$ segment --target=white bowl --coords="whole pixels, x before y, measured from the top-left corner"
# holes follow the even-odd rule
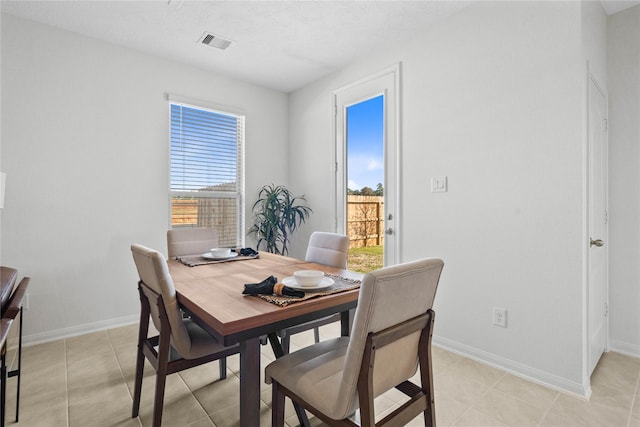
[[[317,270],[300,270],[293,273],[296,281],[302,286],[317,286],[322,280],[324,276],[324,272]]]
[[[231,249],[229,248],[211,248],[210,251],[211,255],[215,257],[221,257],[230,256],[231,254]]]

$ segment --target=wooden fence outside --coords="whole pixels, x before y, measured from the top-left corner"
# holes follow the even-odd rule
[[[182,227],[210,227],[216,229],[219,241],[219,245],[224,247],[235,246],[240,240],[238,237],[238,201],[234,198],[219,198],[215,199],[203,198],[172,198],[171,216],[172,226],[177,228]]]
[[[384,243],[384,196],[373,196],[347,195],[347,232],[350,238],[350,247],[354,248],[370,246],[382,246]]]
[[[221,246],[230,246],[235,245],[238,238],[237,233],[238,228],[237,219],[237,201],[233,199],[219,199],[173,198],[172,203],[172,226],[177,227],[186,227],[201,226],[214,227],[218,232]],[[347,232],[350,238],[350,247],[355,248],[371,246],[382,246],[384,242],[384,196],[371,196],[347,195]]]

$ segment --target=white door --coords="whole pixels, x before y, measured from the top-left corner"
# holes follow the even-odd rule
[[[607,237],[607,178],[608,174],[607,161],[607,104],[605,95],[590,74],[588,92],[588,106],[589,114],[588,118],[589,194],[589,240],[588,299],[588,374],[592,373],[600,358],[607,347],[607,303],[608,275],[607,271],[608,260]]]
[[[399,89],[400,67],[397,65],[387,70],[334,92],[336,133],[336,224],[338,232],[347,234],[346,202],[347,186],[347,108],[356,104],[383,95],[384,99],[383,161],[384,165],[384,228],[385,232],[384,241],[384,265],[390,265],[398,263],[400,259],[399,248],[399,180],[397,174],[399,170],[397,163],[399,159],[399,104],[398,95]]]

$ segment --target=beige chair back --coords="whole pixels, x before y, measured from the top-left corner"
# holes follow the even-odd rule
[[[349,236],[326,232],[313,232],[309,241],[305,259],[307,261],[343,269],[347,268],[347,259],[350,242]]]
[[[179,308],[173,281],[169,273],[167,262],[161,253],[141,245],[133,244],[131,249],[140,280],[147,286],[140,286],[150,303],[151,318],[157,330],[161,332],[161,325],[159,308],[154,302],[158,300],[157,295],[162,297],[171,329],[172,344],[181,356],[188,355],[191,349],[191,340],[182,318],[182,314]]]
[[[207,252],[212,248],[218,247],[218,236],[215,229],[206,227],[191,227],[187,228],[177,228],[168,230],[167,234],[168,256],[172,258],[180,256],[201,254]]]
[[[426,259],[383,268],[370,273],[363,278],[350,341],[346,354],[342,380],[335,400],[336,410],[345,419],[358,408],[357,384],[362,359],[368,333],[377,332],[425,313],[432,307],[440,275],[444,265],[441,259]],[[418,344],[420,337],[420,330],[377,351],[373,371],[373,383],[374,397],[415,375],[418,365]]]

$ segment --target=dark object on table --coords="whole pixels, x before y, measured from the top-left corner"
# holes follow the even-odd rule
[[[243,256],[254,256],[259,255],[257,254],[259,253],[251,248],[242,248],[238,250],[238,253]]]
[[[285,286],[282,284],[277,283],[277,278],[274,276],[270,276],[258,284],[245,284],[243,294],[254,295],[262,294],[263,295],[270,295],[274,294],[279,295],[295,297],[304,297],[305,293]]]

